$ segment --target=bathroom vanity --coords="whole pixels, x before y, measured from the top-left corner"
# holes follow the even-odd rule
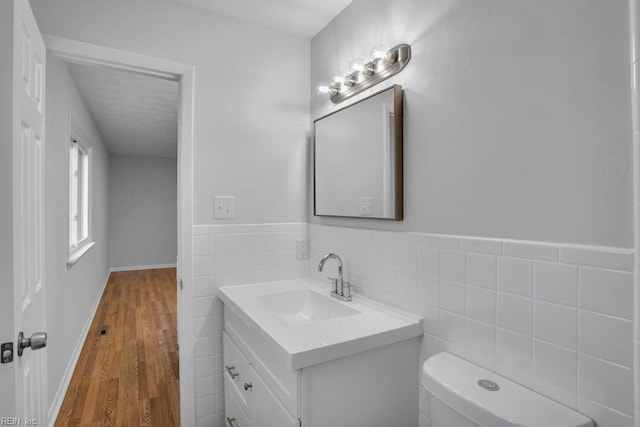
[[[422,319],[418,317],[357,295],[349,303],[329,297],[330,286],[313,278],[220,288],[219,294],[225,306],[223,339],[225,403],[225,421],[227,427],[257,426],[262,427],[301,426],[307,427],[346,426],[376,427],[417,425],[418,409],[418,338],[422,333]]]

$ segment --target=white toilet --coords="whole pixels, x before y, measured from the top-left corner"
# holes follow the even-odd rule
[[[530,427],[594,427],[591,419],[528,389],[449,353],[440,353],[428,359],[423,365],[422,382],[428,392],[430,427],[511,427],[515,426]]]

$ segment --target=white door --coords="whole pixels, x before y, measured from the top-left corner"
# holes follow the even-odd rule
[[[14,4],[13,39],[14,43],[13,102],[13,188],[14,297],[15,337],[22,331],[27,339],[34,333],[46,331],[44,263],[44,241],[43,218],[44,185],[43,181],[44,169],[45,47],[34,17],[27,0],[12,0]],[[23,417],[23,423],[28,424],[30,419],[42,426],[48,424],[47,416],[48,408],[46,381],[46,350],[37,351],[26,347],[22,355],[18,356],[20,343],[16,343],[14,354],[16,390],[16,417]],[[31,344],[37,346],[35,340]]]

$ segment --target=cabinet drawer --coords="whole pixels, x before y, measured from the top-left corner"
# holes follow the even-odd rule
[[[224,427],[250,427],[249,420],[241,406],[238,402],[235,392],[229,392],[225,394],[225,415],[224,413],[225,421]],[[225,386],[227,383],[229,379],[225,378]]]
[[[264,334],[259,333],[256,327],[247,323],[230,310],[225,309],[224,315],[225,319],[225,332],[231,340],[239,349],[272,392],[280,401],[290,414],[297,415],[301,413],[300,399],[301,381],[301,370],[293,371],[289,369],[274,348],[275,344],[268,340]]]
[[[223,356],[225,387],[225,395],[235,394],[238,402],[246,414],[251,414],[252,400],[252,395],[249,390],[245,392],[244,387],[245,383],[250,384],[253,380],[253,372],[247,360],[233,341],[226,332],[223,332]]]

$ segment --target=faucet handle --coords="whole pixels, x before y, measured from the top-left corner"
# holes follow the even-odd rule
[[[338,291],[338,289],[339,279],[334,277],[327,277],[331,282],[333,286],[333,290],[336,294]]]
[[[344,281],[343,284],[343,286],[347,288],[347,295],[351,295],[352,291],[357,291],[358,287],[354,285],[348,281]]]

